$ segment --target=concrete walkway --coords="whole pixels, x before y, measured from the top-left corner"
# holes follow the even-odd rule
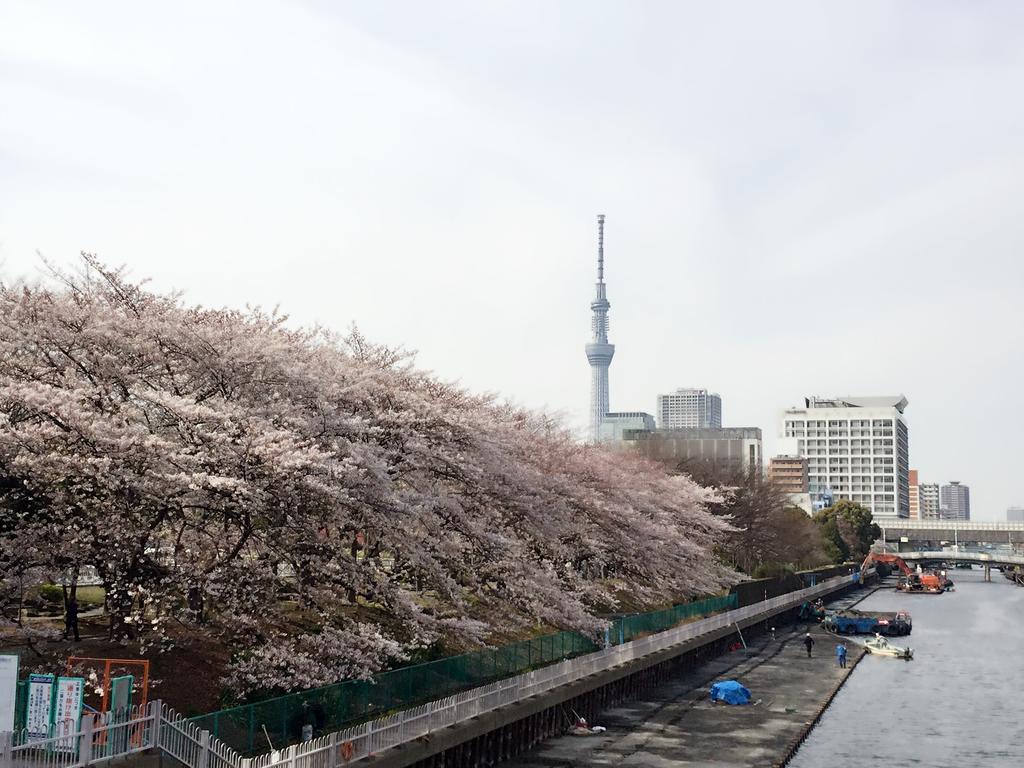
[[[582,736],[567,735],[547,740],[532,751],[506,764],[515,768],[615,766],[634,768],[675,768],[681,766],[712,766],[730,768],[778,765],[804,737],[864,651],[849,642],[850,668],[842,670],[835,664],[836,638],[817,627],[810,629],[816,643],[810,660],[801,641],[804,627],[790,628],[776,640],[765,639],[750,648],[750,652],[736,651],[705,664],[690,673],[668,681],[644,701],[634,702],[605,713],[596,724],[609,728],[602,735]],[[751,690],[754,706],[712,705],[707,694],[712,681],[734,677]]]

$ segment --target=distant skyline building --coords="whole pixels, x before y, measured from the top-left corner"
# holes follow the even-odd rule
[[[662,429],[691,428],[722,428],[722,405],[720,396],[705,389],[689,388],[679,388],[672,393],[657,395],[657,407],[658,427]]]
[[[918,490],[920,509],[920,519],[940,519],[940,486],[936,483],[919,483]]]
[[[969,486],[963,484],[958,481],[951,481],[950,483],[942,485],[940,489],[940,515],[941,519],[958,520],[970,520],[970,501]]]
[[[1009,522],[1024,522],[1024,506],[1012,506],[1007,508],[1006,515],[1006,520]]]
[[[586,355],[592,371],[590,401],[590,428],[589,435],[592,442],[599,441],[601,434],[601,425],[610,409],[609,378],[609,369],[614,353],[614,346],[608,342],[608,312],[610,305],[606,295],[606,287],[604,281],[604,227],[605,215],[597,215],[598,225],[598,257],[596,291],[595,298],[591,303],[592,317],[592,341],[586,345]]]
[[[909,519],[914,520],[921,519],[920,502],[920,494],[918,474],[918,470],[911,469],[908,476],[909,494]]]
[[[762,474],[762,433],[760,428],[731,427],[727,428],[701,428],[657,429],[653,431],[641,431],[633,430],[624,432],[623,438],[626,443],[633,443],[641,454],[665,464],[670,471],[684,466],[689,462],[704,462],[724,470],[740,470]]]
[[[909,516],[909,432],[903,413],[909,402],[903,395],[886,397],[805,397],[805,407],[786,409],[780,413],[778,432],[784,453],[806,457],[808,462],[809,493],[816,509],[831,500],[849,499],[870,509],[875,520],[881,522]]]
[[[653,431],[656,427],[654,415],[644,412],[635,411],[633,412],[612,412],[606,413],[599,429],[599,441],[606,443],[617,443],[622,442],[625,430]]]

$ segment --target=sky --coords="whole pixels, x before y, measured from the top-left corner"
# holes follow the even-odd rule
[[[596,213],[606,213],[606,274],[615,357],[610,373],[612,410],[654,410],[656,394],[689,385],[720,392],[726,426],[761,426],[771,456],[779,410],[807,396],[906,394],[912,464],[927,482],[961,481],[971,487],[973,517],[1002,520],[1007,506],[1021,503],[1024,251],[1024,4],[1017,2],[602,2],[598,0],[94,3],[5,0],[0,6],[0,274],[6,280],[41,275],[41,257],[69,266],[83,250],[204,306],[279,306],[296,321],[345,329],[354,323],[373,340],[417,350],[419,363],[447,380],[561,414],[583,435],[591,380],[585,356],[595,275]]]

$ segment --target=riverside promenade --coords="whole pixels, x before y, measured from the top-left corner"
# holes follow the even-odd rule
[[[725,768],[784,766],[865,652],[855,644],[847,642],[850,653],[847,670],[839,669],[835,659],[836,637],[815,626],[799,624],[782,629],[774,640],[763,636],[746,650],[733,651],[671,679],[643,699],[607,711],[591,725],[603,725],[609,730],[599,735],[583,736],[567,735],[548,739],[531,751],[505,764],[512,768],[570,768],[590,766],[620,766],[638,768],[669,768],[710,765]],[[707,690],[715,680],[735,678],[751,690],[753,704],[744,707],[710,703]],[[808,659],[801,638],[808,629],[816,640],[812,657]]]

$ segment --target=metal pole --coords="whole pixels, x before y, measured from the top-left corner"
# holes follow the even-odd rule
[[[737,622],[734,625],[740,638],[742,644],[745,650],[748,650],[747,645]]]

